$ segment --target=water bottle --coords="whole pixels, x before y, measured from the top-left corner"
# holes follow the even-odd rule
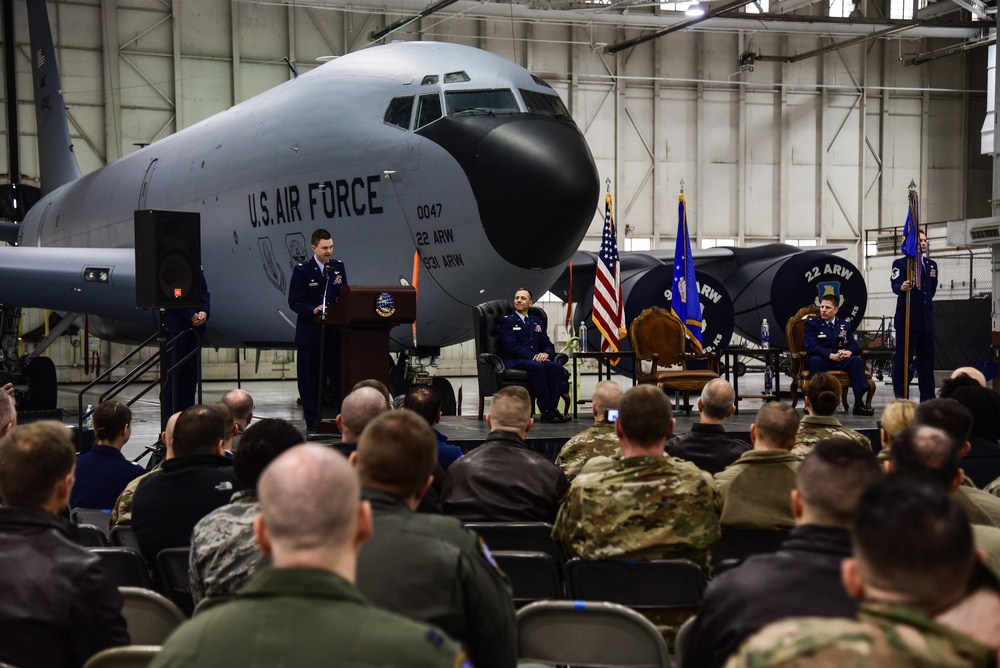
[[[773,381],[772,372],[770,366],[766,366],[764,376],[764,390],[763,394],[766,396],[773,396]]]
[[[581,321],[578,332],[579,342],[579,352],[588,352],[587,339],[587,328],[585,324],[585,321]]]
[[[85,417],[83,425],[84,430],[87,431],[87,430],[92,431],[93,429],[93,405],[88,405],[85,413]]]
[[[761,336],[762,348],[769,348],[769,326],[766,318],[762,320],[761,329]]]

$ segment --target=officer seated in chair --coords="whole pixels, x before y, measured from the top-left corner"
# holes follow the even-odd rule
[[[557,407],[565,374],[564,367],[554,361],[555,355],[554,347],[545,330],[545,326],[539,318],[529,315],[528,310],[533,302],[531,292],[523,287],[516,291],[513,301],[515,312],[502,318],[498,330],[503,360],[506,366],[527,371],[530,376],[531,392],[538,404],[542,423],[565,423],[569,419],[558,412]]]
[[[836,370],[848,372],[855,397],[853,414],[857,416],[870,416],[874,414],[873,410],[865,407],[863,397],[870,387],[865,372],[866,366],[865,361],[860,355],[860,350],[850,331],[849,322],[835,318],[838,311],[838,300],[833,294],[824,294],[820,301],[820,318],[809,319],[805,324],[804,343],[807,355],[807,366],[811,376],[822,371]]]

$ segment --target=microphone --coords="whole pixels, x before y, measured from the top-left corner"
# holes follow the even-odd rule
[[[324,278],[328,278],[330,277],[331,269],[331,265],[329,259],[324,265],[323,272]]]

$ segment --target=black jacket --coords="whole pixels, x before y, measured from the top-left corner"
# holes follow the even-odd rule
[[[132,524],[143,556],[150,567],[155,569],[156,555],[164,548],[190,546],[192,531],[197,522],[214,509],[229,503],[233,494],[244,488],[233,472],[231,460],[218,455],[191,455],[165,460],[161,471],[147,477],[139,484],[133,497]]]
[[[106,577],[104,564],[99,557],[76,544],[76,527],[66,520],[41,509],[25,508],[0,508],[0,639],[0,661],[17,666],[37,668],[81,666],[90,656],[107,647],[128,645],[130,641],[125,621],[121,613],[122,599],[117,589]]]
[[[743,440],[729,438],[723,425],[693,423],[689,433],[674,436],[666,442],[665,451],[672,456],[692,462],[701,469],[713,475],[720,472],[741,457],[743,453],[752,450],[752,446]]]
[[[851,555],[850,535],[847,529],[817,525],[799,525],[776,553],[751,557],[741,565],[713,579],[705,594],[691,632],[688,649],[684,657],[684,668],[720,668],[746,638],[771,622],[788,617],[808,616],[819,617],[854,618],[858,604],[849,597],[841,582],[840,562]]]
[[[524,440],[512,432],[494,431],[488,435],[486,441],[454,462],[446,473],[441,499],[445,513],[467,521],[490,521],[553,522],[562,499],[569,486],[563,471],[543,455],[528,449]]]

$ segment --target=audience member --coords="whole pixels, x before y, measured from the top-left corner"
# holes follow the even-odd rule
[[[0,439],[17,426],[17,417],[14,400],[11,394],[4,392],[0,392]]]
[[[109,526],[111,528],[118,525],[131,525],[133,495],[138,485],[149,476],[161,470],[163,465],[163,460],[156,467],[129,482],[117,499],[111,511]],[[164,445],[165,451],[164,461],[171,459],[174,455],[172,446],[173,438],[173,430],[180,413],[174,413],[168,419],[165,430],[161,434],[161,440]]]
[[[223,395],[220,401],[228,407],[233,416],[237,430],[237,432],[233,440],[232,447],[234,451],[239,448],[239,443],[242,435],[249,426],[254,416],[255,403],[250,393],[242,389],[233,389]]]
[[[189,546],[193,529],[196,523],[211,511],[229,502],[234,492],[244,488],[233,472],[231,460],[223,456],[223,445],[226,434],[225,420],[219,410],[203,405],[197,405],[183,411],[176,421],[173,439],[174,458],[165,461],[160,472],[145,479],[137,488],[133,496],[132,523],[142,554],[148,564],[155,564],[157,555],[163,548]]]
[[[605,380],[597,384],[592,395],[592,409],[595,425],[572,437],[564,444],[554,462],[562,468],[570,484],[589,459],[598,456],[602,456],[620,458],[620,448],[614,425],[609,415],[609,410],[617,413],[623,392],[619,384],[611,380]]]
[[[528,449],[525,438],[533,423],[531,397],[523,387],[507,386],[494,394],[486,420],[491,432],[483,444],[473,449],[453,464],[445,477],[442,500],[445,513],[466,521],[530,521],[553,522],[568,484],[562,470],[543,455]]]
[[[792,452],[801,458],[808,454],[817,441],[828,438],[846,437],[871,450],[870,440],[858,432],[844,427],[834,415],[841,402],[843,388],[835,377],[825,372],[819,372],[810,376],[805,398],[805,409],[806,415],[800,422],[796,445]]]
[[[692,464],[664,454],[664,445],[674,426],[670,401],[660,389],[651,385],[638,385],[624,394],[615,426],[623,456],[621,460],[602,463],[598,472],[587,473],[596,460],[592,460],[576,478],[560,508],[552,534],[568,555],[588,559],[648,559],[689,558],[708,570],[709,547],[719,538],[720,496],[710,475]]]
[[[921,402],[915,410],[913,425],[928,425],[936,427],[948,434],[960,458],[964,457],[971,447],[969,440],[971,434],[973,419],[971,412],[965,407],[953,399],[943,399],[939,398]],[[962,507],[973,525],[988,525],[1000,528],[1000,498],[978,489],[963,476],[962,485],[954,492],[954,498]]]
[[[98,405],[93,414],[95,442],[90,451],[77,456],[76,479],[70,501],[72,507],[111,509],[128,483],[145,472],[142,466],[129,462],[120,451],[132,435],[132,414],[128,406],[117,401],[108,401]]]
[[[797,527],[776,553],[751,557],[737,568],[713,578],[706,592],[691,631],[688,650],[684,657],[683,668],[720,668],[745,639],[769,623],[796,616],[853,618],[858,605],[847,593],[841,581],[841,561],[852,554],[849,528],[862,492],[883,474],[873,455],[854,441],[838,438],[819,441],[797,470],[795,488],[790,495],[790,503]]]
[[[791,406],[777,402],[768,402],[761,407],[750,429],[750,436],[754,449],[742,455],[737,461],[715,476],[715,481],[722,496],[723,507],[720,522],[722,526],[740,529],[765,530],[788,529],[795,525],[789,495],[795,487],[797,469],[800,460],[790,452],[794,446],[800,419],[797,412]]]
[[[387,386],[383,383],[375,379],[365,379],[357,382],[352,388],[352,392],[363,387],[369,387],[377,390],[385,397],[386,403],[386,408],[390,410],[394,408],[392,396]]]
[[[439,446],[424,417],[403,409],[378,416],[364,431],[357,450],[351,457],[362,484],[362,497],[372,505],[374,533],[361,550],[357,570],[357,587],[374,605],[439,627],[466,647],[473,663],[480,668],[513,668],[517,663],[517,643],[513,601],[506,577],[501,573],[482,541],[453,518],[414,512],[424,492],[430,487]],[[405,555],[405,567],[400,567],[401,555]]]
[[[223,455],[231,460],[233,456],[233,443],[238,431],[235,419],[231,411],[227,405],[221,402],[213,402],[208,406],[219,412],[223,418],[225,425],[225,436],[223,440]]]
[[[442,417],[441,407],[442,403],[440,391],[431,385],[415,384],[405,393],[403,407],[412,410],[422,417],[434,431],[437,443],[437,460],[443,470],[447,471],[451,464],[463,455],[460,446],[451,445],[447,441],[447,437],[436,428]]]
[[[984,488],[1000,476],[1000,398],[1000,394],[991,389],[985,388],[976,384],[955,388],[948,396],[968,408],[973,417],[968,450],[962,458],[962,468],[967,478],[980,488]]]
[[[953,442],[943,430],[925,424],[905,429],[894,438],[886,470],[895,473],[928,478],[937,482],[952,496],[960,489],[963,475],[960,465],[959,454]],[[975,544],[987,555],[989,566],[1000,574],[1000,527],[973,524]]]
[[[961,376],[965,376],[974,380],[982,387],[987,387],[987,381],[982,371],[973,367],[966,366],[957,368],[953,371],[950,377],[952,380]],[[944,384],[941,389],[944,390]]]
[[[389,410],[385,400],[385,396],[376,389],[369,386],[364,386],[354,390],[347,395],[341,403],[341,409],[336,419],[336,425],[341,434],[340,444],[334,443],[333,447],[341,452],[345,457],[349,455],[356,449],[358,441],[363,430],[368,423],[383,412]]]
[[[260,565],[262,557],[253,535],[253,519],[260,509],[256,487],[264,468],[282,452],[305,441],[304,436],[289,422],[279,419],[264,419],[257,422],[245,431],[240,446],[233,460],[233,471],[245,489],[234,494],[230,503],[211,511],[196,524],[192,533],[189,567],[190,589],[195,605],[204,597],[235,594]]]
[[[742,440],[728,437],[723,422],[735,412],[735,392],[731,384],[725,379],[716,378],[706,384],[697,403],[699,414],[699,422],[691,425],[690,433],[676,435],[667,441],[665,448],[667,453],[680,459],[690,461],[700,468],[714,475],[718,473],[737,460],[745,453],[751,450],[751,445]]]
[[[886,405],[879,423],[880,438],[881,448],[876,456],[881,461],[887,461],[889,457],[889,451],[891,447],[891,442],[895,435],[912,424],[916,408],[918,404],[911,400],[898,398],[892,400]]]
[[[272,558],[273,566],[259,570],[229,603],[209,609],[186,622],[171,635],[152,665],[160,667],[213,668],[224,665],[282,665],[303,668],[317,667],[394,666],[451,668],[463,665],[464,656],[459,646],[438,630],[371,606],[353,584],[359,550],[372,533],[371,508],[367,501],[360,501],[360,488],[357,477],[343,456],[323,446],[303,445],[287,450],[267,467],[258,483],[261,512],[254,520],[254,530],[261,551]]]
[[[121,611],[122,598],[107,574],[101,557],[77,545],[76,527],[63,517],[73,487],[75,458],[68,430],[54,421],[39,421],[13,429],[0,440],[0,496],[5,507],[0,508],[0,581],[3,593],[0,597],[0,663],[24,667],[48,667],[81,666],[94,654],[108,647],[129,645],[130,639]]]
[[[889,476],[867,488],[861,499],[853,524],[854,556],[843,561],[842,576],[847,592],[862,601],[857,620],[793,618],[771,624],[751,637],[727,666],[970,666],[996,665],[996,656],[986,647],[967,636],[934,621],[934,617],[963,599],[975,565],[972,535],[966,515],[937,484],[907,476]]]

